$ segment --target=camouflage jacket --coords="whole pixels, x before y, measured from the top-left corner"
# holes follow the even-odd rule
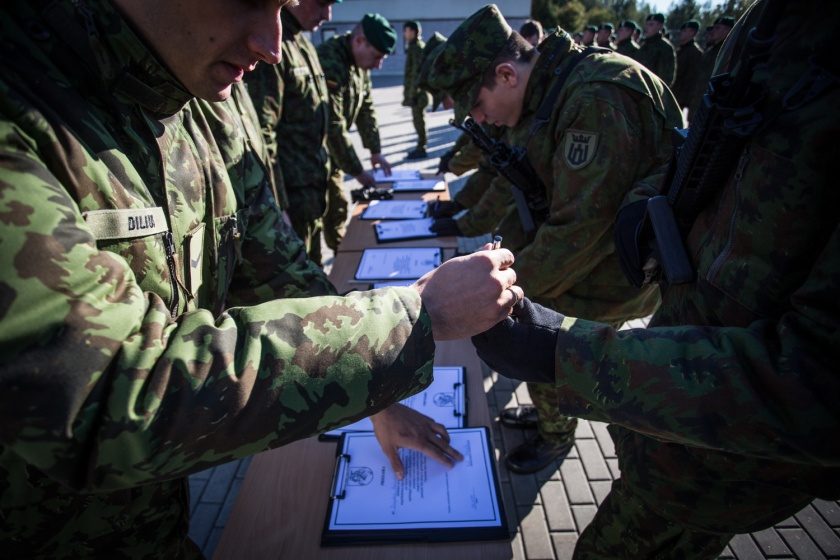
[[[687,44],[679,47],[677,54],[677,66],[676,77],[673,84],[672,90],[681,107],[689,107],[694,97],[695,93],[700,87],[697,82],[700,81],[705,83],[709,77],[704,77],[702,60],[703,56],[703,52],[694,40]]]
[[[669,86],[673,83],[676,72],[676,56],[674,48],[672,44],[660,34],[657,34],[644,39],[635,58],[640,63],[659,77],[665,84]]]
[[[331,38],[318,46],[317,51],[325,74],[330,100],[330,119],[328,137],[329,152],[334,164],[347,173],[354,176],[363,172],[364,168],[353,146],[349,136],[349,129],[355,124],[365,147],[373,153],[381,153],[379,132],[372,97],[372,85],[369,71],[357,67],[354,62],[350,43],[351,37],[349,33]]]
[[[403,105],[410,106],[414,104],[416,96],[420,94],[425,95],[425,92],[419,90],[417,84],[417,79],[423,58],[423,53],[425,46],[425,42],[419,38],[417,40],[409,44],[406,49],[406,58],[404,71],[403,94]]]
[[[601,324],[566,317],[557,343],[556,363],[561,411],[577,416],[619,424],[633,431],[627,435],[641,479],[661,479],[660,469],[674,467],[680,474],[670,490],[679,500],[659,506],[696,512],[704,500],[704,480],[757,486],[762,493],[793,489],[829,499],[840,498],[840,408],[836,405],[840,396],[840,227],[838,221],[840,194],[825,163],[839,160],[838,144],[831,140],[840,128],[840,87],[815,88],[819,76],[801,62],[810,59],[837,76],[837,62],[826,56],[834,39],[830,25],[806,35],[800,30],[814,20],[838,21],[840,4],[788,3],[775,35],[778,43],[752,80],[765,87],[765,124],[750,140],[727,183],[703,209],[687,236],[687,248],[697,274],[695,283],[669,287],[648,329],[617,332]],[[718,62],[726,70],[755,21],[757,7],[735,26]],[[817,92],[814,96],[795,96],[793,92]],[[736,493],[728,497],[731,505],[738,504]]]
[[[624,40],[617,42],[615,48],[616,52],[625,56],[635,59],[637,59],[640,48],[638,44],[633,41],[631,37]]]
[[[533,135],[529,132],[536,112],[556,78],[555,68],[567,62],[581,47],[573,46],[567,36],[555,34],[542,43],[541,54],[528,81],[521,120],[508,134],[509,143],[527,148],[528,158],[545,187],[549,208],[548,220],[539,226],[532,241],[525,239],[515,206],[509,205],[499,227],[505,243],[516,255],[518,282],[532,299],[563,312],[613,322],[651,313],[658,299],[655,289],[637,290],[626,281],[614,251],[612,222],[621,205],[658,190],[663,166],[671,156],[671,129],[681,124],[681,114],[672,95],[660,80],[638,64],[613,53],[591,54],[575,67],[561,90],[548,123]],[[500,177],[491,188],[504,193],[507,183]]]
[[[325,79],[315,48],[303,33],[299,23],[289,11],[283,11],[281,15],[283,28],[282,59],[278,65],[259,64],[256,70],[246,75],[248,91],[256,109],[272,166],[279,186],[295,200],[289,211],[301,216],[304,221],[314,220],[324,214],[326,185],[330,172],[326,141],[329,121],[329,101]]]
[[[376,411],[420,388],[430,379],[434,345],[429,322],[413,289],[303,298],[334,291],[319,268],[306,259],[302,244],[283,221],[254,148],[261,137],[246,115],[254,110],[241,89],[226,103],[206,103],[190,97],[106,1],[43,3],[15,0],[2,4],[0,55],[0,290],[0,533],[4,556],[19,557],[170,557],[185,543],[189,505],[184,475],[295,440]]]

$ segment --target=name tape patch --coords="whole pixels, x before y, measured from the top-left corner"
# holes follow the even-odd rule
[[[164,210],[160,206],[150,208],[119,209],[97,210],[84,212],[83,216],[88,226],[97,240],[122,239],[127,239],[148,236],[168,231]]]

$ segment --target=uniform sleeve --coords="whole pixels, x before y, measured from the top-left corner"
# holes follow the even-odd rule
[[[775,320],[758,320],[744,328],[704,326],[661,327],[620,332],[599,323],[566,318],[556,349],[556,383],[560,390],[559,405],[563,412],[588,419],[618,424],[665,441],[765,458],[835,467],[840,466],[840,440],[837,436],[840,414],[837,403],[840,387],[837,364],[840,359],[840,258],[840,229],[835,229],[805,280],[790,298],[791,308]]]
[[[0,120],[0,356],[0,390],[3,401],[0,441],[5,453],[14,453],[49,477],[75,489],[112,490],[175,477],[290,442],[371,414],[425,386],[430,381],[434,347],[429,320],[414,289],[398,288],[339,297],[274,300],[252,307],[233,307],[216,317],[204,309],[172,317],[165,303],[157,294],[142,291],[126,261],[115,253],[99,249],[77,206],[37,154],[34,142],[11,124]]]
[[[663,48],[661,59],[662,71],[661,78],[669,87],[673,85],[677,70],[676,53],[673,47],[666,43],[667,48]]]
[[[474,204],[469,206],[469,211],[456,220],[459,228],[466,236],[476,236],[491,233],[508,213],[514,203],[509,182],[502,177],[498,176],[494,169],[486,163],[482,163],[477,171],[470,178],[467,189],[471,194],[481,192],[479,200]]]
[[[381,153],[380,137],[376,114],[373,101],[372,92],[372,83],[368,72],[364,81],[364,91],[361,93],[362,97],[362,101],[360,110],[356,120],[357,128],[363,144],[371,153],[376,154]]]
[[[591,92],[578,95],[577,100],[569,102],[569,117],[562,117],[555,132],[557,148],[553,156],[553,180],[548,219],[537,230],[533,241],[517,255],[516,264],[517,277],[526,294],[537,299],[558,297],[583,280],[606,258],[613,258],[613,223],[619,208],[628,195],[628,178],[637,176],[639,162],[649,160],[649,155],[640,153],[642,144],[639,131],[630,124],[622,111],[608,100],[609,93],[602,95]],[[570,150],[576,151],[581,159],[570,162],[567,158]],[[609,123],[609,135],[603,132],[605,123]],[[588,141],[588,145],[575,144],[575,140]]]
[[[411,106],[414,102],[416,76],[418,70],[417,65],[418,51],[412,44],[406,52],[406,60],[404,70],[403,93],[403,106]]]

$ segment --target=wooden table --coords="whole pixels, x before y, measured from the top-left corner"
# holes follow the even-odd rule
[[[251,464],[215,553],[215,559],[282,559],[305,560],[464,560],[468,558],[480,558],[484,560],[509,560],[513,555],[510,540],[454,543],[425,543],[321,548],[320,538],[326,515],[333,472],[335,464],[336,442],[323,442],[313,437],[255,456]],[[467,419],[470,426],[490,426],[491,420],[484,391],[481,365],[470,340],[437,342],[435,360],[437,366],[464,365],[467,385]],[[362,247],[356,251],[343,250],[337,253],[330,275],[340,294],[355,289],[367,289],[369,285],[352,282],[361,254]],[[444,249],[444,259],[454,256],[454,249]],[[353,221],[359,221],[355,211]]]
[[[454,236],[448,236],[392,242],[378,244],[373,225],[380,222],[380,220],[361,220],[361,215],[368,206],[368,202],[353,204],[351,212],[351,218],[347,226],[346,232],[341,242],[338,252],[349,251],[361,251],[367,248],[377,246],[398,248],[403,247],[435,247],[458,248],[458,238]],[[394,195],[394,200],[416,200],[421,199],[427,202],[432,202],[437,200],[446,201],[450,199],[448,190],[436,193],[399,193]]]

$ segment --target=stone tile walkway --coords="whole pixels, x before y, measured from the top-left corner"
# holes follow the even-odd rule
[[[577,431],[575,448],[561,466],[552,465],[536,475],[512,475],[500,464],[500,477],[510,525],[518,528],[513,542],[513,558],[526,560],[569,559],[580,531],[590,522],[599,504],[608,492],[612,481],[619,475],[617,458],[605,424],[580,420]],[[817,500],[793,517],[770,529],[733,539],[721,558],[743,560],[784,559],[816,560],[823,559],[840,559],[840,503]],[[429,159],[418,162],[404,162],[405,152],[416,145],[409,109],[400,106],[401,86],[393,79],[385,78],[375,83],[374,97],[380,122],[383,152],[392,164],[403,168],[436,169],[438,157],[450,147],[456,138],[456,131],[446,124],[452,113],[443,111],[426,115],[429,134]],[[191,508],[192,516],[190,535],[208,558],[212,557],[250,462],[246,459],[218,466],[190,476]],[[531,403],[525,384],[514,382],[485,369],[484,382],[491,414],[495,416],[505,407]],[[498,426],[493,428],[498,457],[522,442],[527,433]],[[456,191],[463,183],[463,179],[449,182]],[[355,141],[360,154],[366,154],[356,136]],[[645,323],[640,321],[628,326],[641,329]],[[465,240],[465,246],[480,244],[475,240]],[[329,250],[325,248],[325,257],[329,257]],[[356,187],[350,182],[347,189]]]

